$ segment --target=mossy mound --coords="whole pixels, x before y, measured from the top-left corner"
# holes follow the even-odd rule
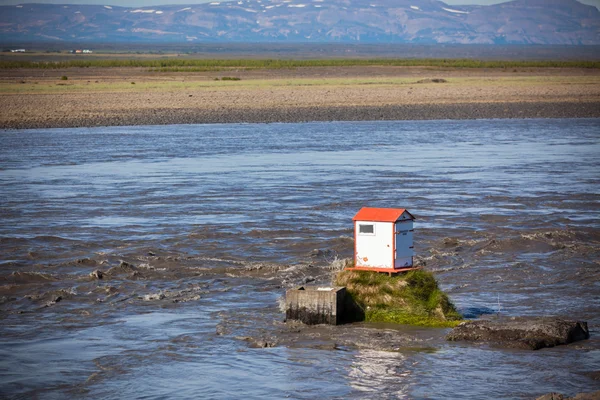
[[[339,286],[345,286],[354,303],[359,307],[364,315],[364,320],[375,322],[388,322],[421,326],[442,327],[453,327],[460,323],[462,318],[446,294],[440,290],[432,273],[421,270],[416,270],[403,274],[396,274],[392,276],[382,273],[367,271],[351,271],[345,270],[338,273],[334,279],[334,285]]]

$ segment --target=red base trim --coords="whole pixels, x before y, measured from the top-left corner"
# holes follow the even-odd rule
[[[421,268],[419,267],[405,267],[396,269],[386,268],[382,268],[360,267],[348,267],[344,269],[346,270],[355,271],[367,271],[380,272],[387,273],[391,276],[392,274],[410,271],[413,270],[417,270]]]

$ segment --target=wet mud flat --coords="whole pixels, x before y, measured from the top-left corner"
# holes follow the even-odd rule
[[[242,391],[249,397],[338,397],[431,398],[452,397],[458,384],[473,383],[460,391],[471,397],[533,398],[552,391],[573,395],[598,387],[594,377],[600,369],[598,330],[600,235],[597,225],[598,183],[598,120],[536,120],[532,121],[474,121],[240,125],[93,129],[56,132],[1,132],[12,151],[4,151],[0,181],[5,199],[1,207],[6,222],[0,230],[1,393],[3,397],[95,397],[134,396],[234,397]],[[281,305],[286,289],[304,284],[329,285],[333,274],[353,252],[351,216],[363,205],[398,205],[415,210],[416,262],[432,272],[466,318],[489,314],[512,316],[554,315],[589,321],[590,340],[535,352],[444,341],[447,330],[362,323],[335,327],[285,323]],[[405,145],[412,150],[394,158]]]

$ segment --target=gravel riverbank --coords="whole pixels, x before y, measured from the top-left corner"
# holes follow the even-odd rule
[[[406,105],[378,106],[323,107],[304,107],[281,109],[232,109],[224,111],[195,109],[157,109],[132,112],[125,112],[93,117],[79,117],[36,119],[29,119],[3,124],[2,128],[15,128],[20,129],[101,126],[192,124],[211,123],[266,123],[289,122],[330,121],[405,120],[469,119],[522,118],[600,118],[600,103],[587,102],[589,103],[500,103],[454,104]]]
[[[477,103],[410,105],[314,107],[280,108],[266,109],[262,108],[252,109],[237,108],[225,110],[211,110],[186,108],[180,109],[160,108],[148,110],[122,111],[103,115],[87,116],[69,115],[19,119],[8,122],[3,121],[0,125],[1,129],[67,128],[74,127],[154,125],[218,123],[261,123],[327,121],[411,120],[476,119],[552,118],[600,118],[600,102],[564,102],[536,103],[517,102],[515,103]]]
[[[594,70],[566,70],[556,69],[528,71],[511,73],[483,70],[444,70],[382,68],[303,69],[296,71],[237,71],[235,75],[240,81],[217,81],[225,72],[173,74],[158,75],[137,69],[110,69],[50,71],[7,71],[0,79],[0,129],[60,128],[75,127],[222,123],[258,123],[332,121],[549,118],[600,118],[600,74]],[[60,79],[60,74],[69,75],[67,80]]]

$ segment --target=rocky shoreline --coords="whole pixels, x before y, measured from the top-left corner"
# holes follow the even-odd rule
[[[205,109],[195,108],[169,108],[117,110],[100,115],[80,115],[76,112],[62,115],[43,115],[5,121],[0,121],[0,129],[74,128],[79,127],[158,125],[232,123],[294,123],[320,121],[367,121],[390,120],[438,120],[548,118],[600,118],[600,101],[582,101],[578,102],[502,102],[435,104],[412,104],[371,106],[367,105],[353,106],[332,106],[252,108]]]
[[[484,343],[491,343],[503,347],[533,350],[567,344],[590,338],[587,322],[571,320],[558,317],[513,317],[503,318],[499,317],[467,321],[460,324],[447,335],[446,339],[450,341],[466,341]]]

